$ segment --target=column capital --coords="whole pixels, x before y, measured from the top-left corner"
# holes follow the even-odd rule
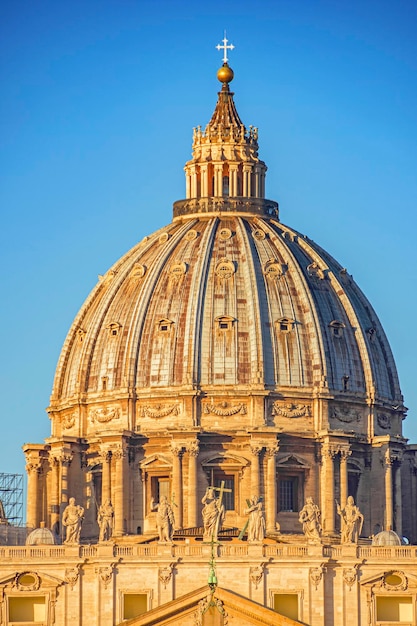
[[[110,461],[112,457],[112,452],[110,448],[105,447],[101,447],[98,453],[98,460],[102,463],[110,462]]]
[[[263,449],[263,444],[259,442],[260,443],[255,442],[251,442],[250,447],[251,453],[255,456],[259,456],[261,453]]]
[[[321,450],[323,458],[324,457],[333,460],[337,455],[340,451],[340,446],[337,446],[337,444],[332,444],[326,443],[322,445],[322,450]]]
[[[186,446],[186,450],[191,457],[197,457],[199,453],[200,449],[199,447],[199,443],[196,439],[195,441],[187,442]]]
[[[383,453],[382,463],[388,466],[392,467],[394,463],[401,463],[403,455],[403,451],[389,448],[387,448]]]
[[[118,445],[118,446],[113,447],[110,452],[111,453],[111,457],[115,459],[116,461],[119,460],[123,459],[126,455],[126,450],[122,445]]]
[[[273,442],[275,443],[268,444],[266,445],[265,450],[267,456],[270,457],[274,457],[278,454],[279,450],[279,446],[278,442]]]
[[[42,466],[41,460],[36,460],[30,459],[26,464],[25,468],[26,468],[27,473],[40,473]]]
[[[182,455],[184,450],[185,444],[181,442],[177,442],[173,441],[171,443],[171,451],[174,456],[179,457]]]
[[[341,460],[347,460],[352,454],[352,450],[351,450],[348,448],[341,447],[339,453],[340,451],[340,456]]]

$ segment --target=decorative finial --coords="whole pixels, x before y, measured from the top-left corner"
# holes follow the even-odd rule
[[[228,63],[227,52],[227,50],[232,50],[236,47],[232,44],[228,45],[228,40],[226,37],[226,30],[224,33],[223,45],[218,44],[216,47],[218,51],[223,50],[223,63],[226,64]]]

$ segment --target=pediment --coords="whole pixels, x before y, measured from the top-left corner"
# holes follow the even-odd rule
[[[405,574],[400,570],[388,570],[362,579],[360,583],[363,586],[378,587],[383,588],[389,591],[395,591],[404,590],[410,587],[417,588],[417,576],[409,573]]]
[[[234,592],[218,587],[212,592],[207,585],[150,611],[136,618],[122,622],[119,626],[184,626],[205,626],[209,624],[216,624],[216,626],[224,626],[228,623],[239,624],[239,626],[284,626],[299,626],[301,622],[285,617],[272,610]]]
[[[0,578],[0,588],[12,587],[19,591],[35,591],[39,589],[47,590],[46,589],[56,588],[65,583],[65,581],[57,577],[44,573],[45,572],[39,573],[36,571],[26,569],[12,574],[5,577]]]
[[[281,457],[278,456],[277,461],[277,465],[280,467],[287,467],[304,469],[308,469],[311,467],[300,457],[292,453]]]
[[[161,468],[171,468],[172,464],[170,460],[165,456],[161,454],[154,454],[141,461],[139,465],[142,470]]]

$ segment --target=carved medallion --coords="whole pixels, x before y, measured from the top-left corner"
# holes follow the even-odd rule
[[[265,563],[261,563],[260,565],[256,566],[250,567],[249,575],[250,581],[254,584],[255,588],[258,588],[258,586],[263,576]]]
[[[143,417],[160,418],[166,417],[169,415],[180,415],[180,407],[177,403],[168,405],[166,404],[147,405],[143,405],[139,408],[139,412]]]
[[[106,423],[110,422],[114,419],[120,419],[120,409],[117,407],[105,407],[103,408],[99,408],[90,410],[89,415],[91,422]]]
[[[34,572],[29,571],[29,572],[16,573],[13,584],[19,591],[36,591],[40,588],[41,582],[40,577]]]
[[[159,236],[158,241],[159,244],[163,244],[167,242],[170,237],[170,234],[168,233],[164,233]]]
[[[78,413],[74,412],[73,413],[64,415],[62,418],[62,425],[64,429],[70,429],[74,426],[77,415],[77,414]]]
[[[108,565],[110,566],[105,566],[97,568],[96,569],[96,573],[98,573],[99,577],[103,583],[105,588],[107,589],[107,587],[112,578],[113,572],[113,565]]]
[[[71,587],[72,590],[78,580],[79,574],[79,565],[77,565],[77,566],[65,569],[65,580]]]
[[[169,270],[170,278],[170,283],[173,284],[178,284],[178,283],[182,277],[186,274],[187,270],[187,264],[184,262],[178,262],[180,263],[175,263],[171,266]]]
[[[216,405],[214,404],[204,404],[204,412],[208,414],[214,414],[221,417],[225,417],[234,415],[239,413],[243,415],[247,414],[247,405],[244,403],[239,403],[235,405],[232,405],[224,401]]]
[[[268,279],[273,280],[279,279],[284,273],[282,264],[279,263],[274,260],[270,260],[265,264],[264,269],[264,274]]]
[[[289,403],[285,404],[275,401],[272,408],[272,415],[275,416],[277,415],[289,418],[306,417],[311,417],[311,405]]]
[[[186,233],[185,238],[187,241],[191,241],[196,239],[198,237],[198,233],[196,230],[192,229]]]
[[[261,240],[265,239],[266,235],[266,233],[261,229],[257,229],[252,232],[252,234],[253,238],[257,240]]]
[[[343,579],[349,588],[350,590],[357,578],[357,566],[355,566],[355,567],[343,569]]]
[[[231,238],[232,236],[232,231],[228,228],[222,228],[221,230],[220,228],[219,235],[220,239],[225,240],[227,240]]]
[[[218,263],[215,270],[216,275],[225,280],[230,279],[236,271],[234,263],[223,257]]]
[[[387,589],[391,591],[405,591],[408,587],[408,580],[402,571],[393,571],[385,573],[383,582],[383,586]]]
[[[139,263],[135,263],[130,274],[130,277],[134,279],[141,278],[145,275],[147,269],[145,265]]]
[[[318,586],[322,579],[323,573],[323,568],[321,565],[320,567],[310,568],[310,579],[314,586],[317,591]]]
[[[379,426],[383,429],[389,429],[391,425],[390,418],[390,416],[386,414],[379,413],[378,415],[377,413],[377,421]]]
[[[338,406],[340,407],[334,407],[331,412],[331,416],[332,418],[345,423],[359,422],[361,419],[361,415],[360,411],[350,407],[344,407]]]
[[[169,565],[161,568],[159,568],[158,577],[159,580],[164,586],[165,589],[172,577],[173,568],[173,564]]]

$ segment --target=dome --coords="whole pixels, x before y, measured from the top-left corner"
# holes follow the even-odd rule
[[[278,203],[265,197],[266,164],[259,157],[258,128],[242,124],[228,82],[222,82],[214,112],[205,128],[194,128],[191,159],[185,163],[185,198],[174,202],[172,221],[137,244],[106,272],[88,297],[71,326],[60,355],[49,406],[52,434],[43,444],[25,444],[28,473],[28,522],[35,526],[44,518],[50,527],[60,529],[60,508],[71,495],[84,510],[83,539],[94,541],[98,536],[97,514],[102,501],[111,500],[114,507],[114,537],[126,534],[156,534],[155,505],[162,496],[175,502],[176,528],[197,532],[202,520],[201,503],[208,486],[225,494],[225,526],[242,528],[246,521],[245,502],[255,495],[264,501],[267,532],[302,532],[298,514],[307,496],[320,503],[323,533],[332,538],[337,530],[336,501],[343,505],[351,494],[364,512],[364,533],[370,535],[371,523],[392,526],[398,495],[392,498],[405,446],[401,428],[405,411],[391,349],[375,311],[346,269],[316,243],[280,220]]]
[[[142,240],[109,269],[83,305],[68,334],[58,363],[49,412],[52,418],[60,414],[54,425],[54,435],[66,434],[83,437],[106,428],[138,430],[164,426],[214,426],[217,418],[208,418],[200,399],[221,396],[231,391],[243,397],[249,393],[262,399],[238,422],[247,427],[266,425],[315,432],[326,429],[379,434],[400,434],[402,399],[395,365],[386,336],[374,310],[346,269],[316,243],[279,220],[278,203],[264,199],[266,165],[258,157],[258,129],[246,129],[239,117],[228,84],[223,84],[214,113],[205,131],[194,129],[193,158],[185,165],[187,198],[174,203],[174,221]],[[318,396],[329,400],[323,410],[316,411],[312,405]],[[157,407],[145,410],[140,402],[153,395]],[[158,405],[174,407],[165,415]],[[178,404],[179,393],[185,400]]]
[[[56,537],[51,530],[45,527],[44,523],[41,522],[41,527],[37,528],[30,532],[26,540],[26,545],[34,546],[35,545],[56,545]]]
[[[372,545],[377,546],[397,546],[401,545],[401,539],[395,531],[391,530],[385,530],[380,532],[374,536],[372,541]]]

